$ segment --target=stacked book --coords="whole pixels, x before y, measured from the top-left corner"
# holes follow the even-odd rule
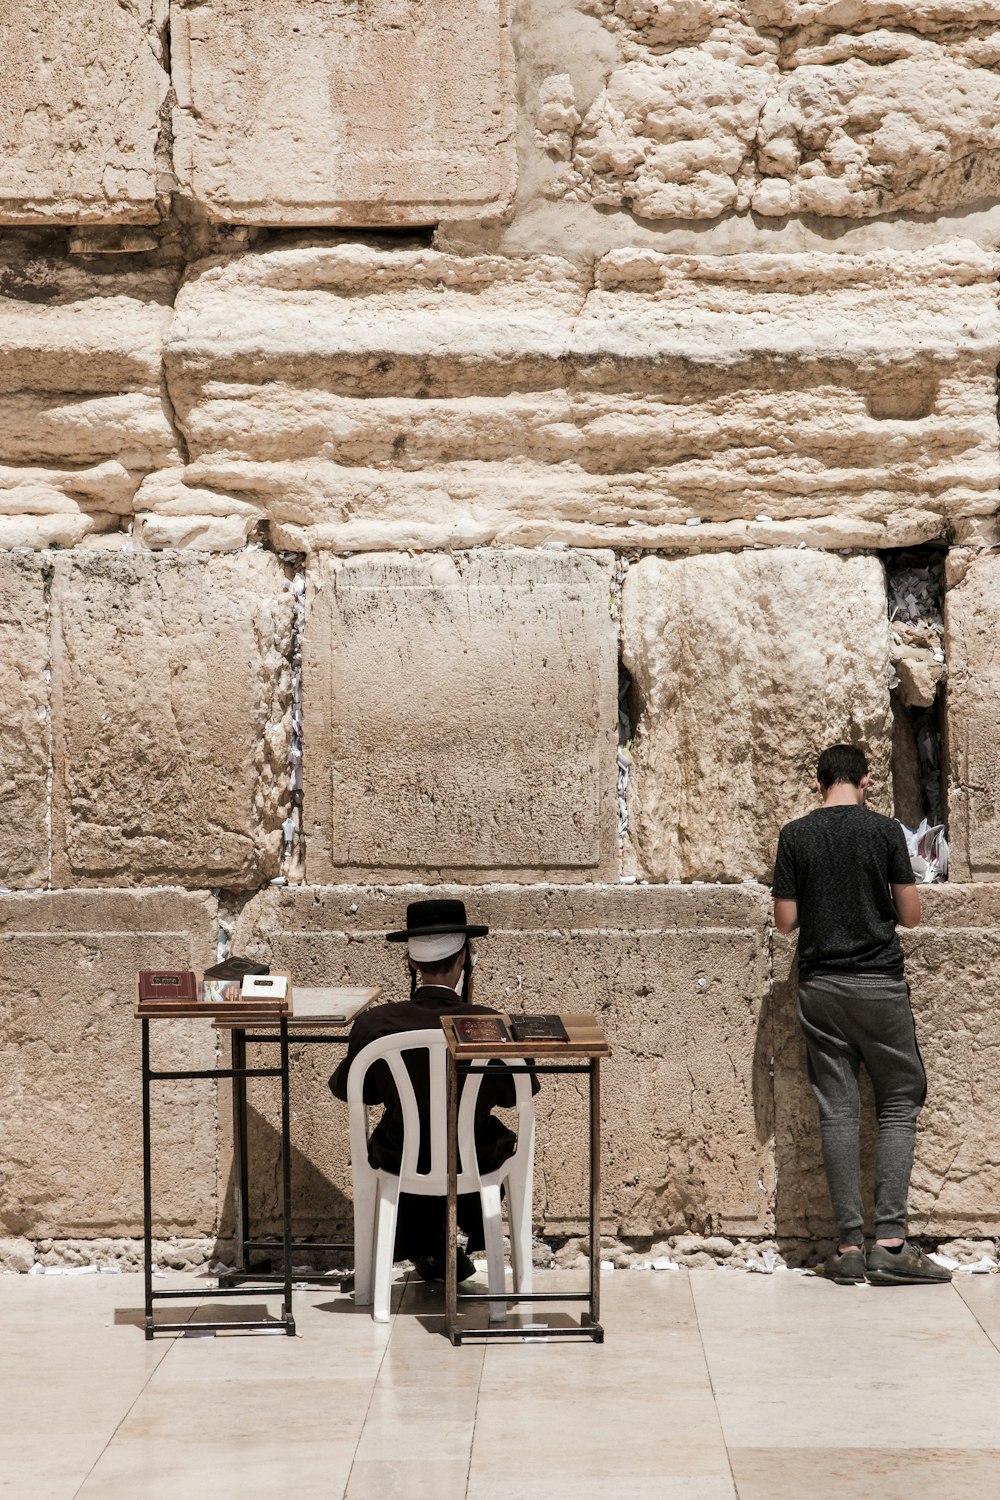
[[[169,969],[165,968],[141,971],[138,977],[136,1015],[150,1017],[238,1014],[251,1020],[264,1020],[290,1013],[293,988],[289,976],[282,973],[272,974],[266,965],[232,957],[204,971]]]

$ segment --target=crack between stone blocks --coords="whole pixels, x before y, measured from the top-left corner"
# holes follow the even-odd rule
[[[288,660],[291,674],[291,734],[288,762],[288,811],[282,825],[284,845],[280,877],[287,883],[301,883],[305,877],[305,841],[302,812],[303,791],[302,696],[302,651],[305,621],[305,554],[280,551],[278,555],[285,568],[286,584],[293,597],[291,636]]]
[[[53,628],[52,605],[52,585],[54,577],[54,563],[45,560],[41,568],[43,583],[43,601],[45,613],[46,647],[46,660],[42,675],[47,689],[45,708],[46,730],[46,846],[47,852],[46,889],[53,890],[53,826],[52,805],[54,781],[54,762],[52,694]]]

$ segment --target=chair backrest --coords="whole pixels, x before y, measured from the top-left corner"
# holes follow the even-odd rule
[[[400,1172],[400,1191],[445,1195],[447,1182],[446,1039],[440,1027],[404,1032],[372,1041],[360,1051],[351,1066],[347,1082],[352,1163],[367,1163],[368,1141],[367,1112],[364,1103],[364,1081],[369,1068],[380,1061],[389,1068],[398,1094],[405,1128]],[[458,1192],[476,1191],[481,1180],[475,1148],[475,1110],[483,1074],[470,1074],[463,1081],[458,1120],[459,1167]],[[421,1124],[413,1082],[404,1060],[404,1054],[421,1051],[427,1053],[430,1093],[429,1171],[418,1172]],[[514,1074],[518,1141],[513,1157],[516,1161],[532,1146],[534,1115],[529,1075]]]

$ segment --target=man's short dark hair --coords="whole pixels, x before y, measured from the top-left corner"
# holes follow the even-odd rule
[[[869,769],[867,760],[864,754],[858,747],[846,744],[836,744],[825,749],[821,754],[818,761],[816,777],[822,787],[827,790],[837,783],[849,783],[856,787],[860,787],[861,780],[868,774]]]

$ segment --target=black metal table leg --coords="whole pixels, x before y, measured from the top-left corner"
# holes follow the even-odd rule
[[[600,1149],[600,1059],[595,1057],[590,1059],[589,1080],[589,1159],[590,1191],[589,1214],[590,1244],[590,1299],[589,1320],[595,1327],[595,1342],[603,1342],[603,1332],[600,1328],[600,1196],[601,1174]]]
[[[237,1075],[233,1080],[232,1094],[234,1163],[235,1229],[234,1260],[237,1267],[244,1272],[248,1270],[247,1243],[249,1236],[249,1179],[246,1078]],[[234,1073],[245,1069],[247,1052],[245,1030],[236,1026],[231,1033],[231,1057]]]
[[[149,1020],[143,1017],[141,1024],[142,1074],[143,1189],[144,1277],[144,1323],[146,1340],[151,1341],[154,1336],[152,1282],[152,1200],[151,1167],[150,1078]]]
[[[295,1336],[295,1326],[292,1310],[292,1210],[290,1127],[289,1039],[287,1016],[281,1015],[280,1025],[281,1087],[281,1155],[283,1199],[282,1222],[283,1233],[282,1240],[284,1287],[283,1315],[287,1336]]]
[[[461,1333],[457,1325],[457,1190],[458,1156],[457,1128],[458,1112],[458,1072],[456,1059],[449,1049],[446,1068],[447,1128],[447,1180],[446,1271],[445,1292],[447,1333],[453,1345],[461,1344]]]

